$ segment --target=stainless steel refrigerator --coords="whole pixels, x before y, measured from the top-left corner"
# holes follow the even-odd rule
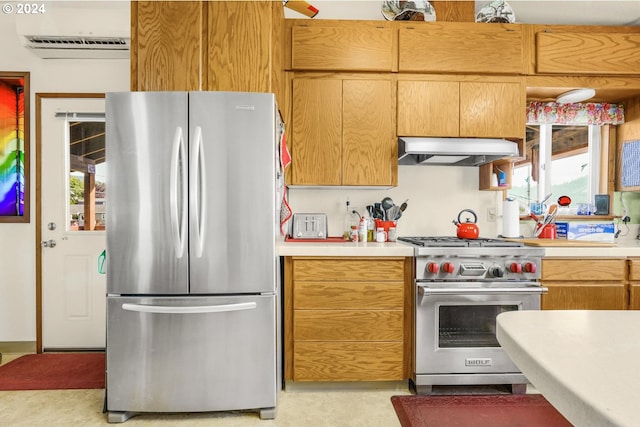
[[[273,94],[228,92],[132,92],[106,94],[107,218],[107,291],[106,406],[109,422],[121,422],[140,412],[195,412],[258,409],[262,418],[274,418],[278,391],[281,383],[279,260],[276,253],[283,174],[280,167],[279,148],[283,127]]]

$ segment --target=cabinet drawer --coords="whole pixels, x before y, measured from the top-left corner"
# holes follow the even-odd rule
[[[293,281],[376,281],[380,282],[385,281],[404,281],[404,261],[401,259],[394,260],[384,259],[360,259],[356,260],[352,259],[347,260],[335,259],[294,259],[293,276]]]
[[[640,280],[640,258],[633,258],[629,259],[630,266],[629,271],[629,280],[637,281]]]
[[[603,282],[597,283],[573,282],[543,282],[542,285],[548,288],[548,293],[542,295],[541,302],[541,308],[545,310],[564,309],[595,310],[622,310],[627,309],[627,292],[625,283],[607,283]]]
[[[518,25],[502,24],[448,23],[433,23],[429,22],[419,26],[411,25],[399,29],[399,61],[398,68],[400,72],[451,73],[464,73],[468,72],[487,73],[522,74],[524,70],[522,29]]]
[[[348,27],[326,26],[292,26],[292,48],[291,53],[292,69],[297,70],[366,71],[391,71],[393,60],[393,32],[386,22],[374,25],[352,25]]]
[[[536,41],[537,45],[536,54],[536,71],[540,73],[603,74],[616,74],[621,75],[640,74],[640,56],[637,49],[640,44],[640,34],[610,33],[542,33],[537,34]]]
[[[578,260],[556,259],[543,259],[542,264],[542,280],[583,280],[592,281],[603,280],[608,281],[625,280],[625,259],[594,259]]]
[[[296,282],[293,297],[295,309],[402,309],[404,304],[404,284],[399,282]]]
[[[388,381],[403,380],[403,343],[387,342],[346,342],[342,343],[328,342],[299,342],[295,344],[294,356],[293,380],[302,381]]]
[[[403,311],[386,311],[304,310],[294,310],[294,340],[315,341],[403,341]]]
[[[633,310],[640,310],[640,283],[631,283],[629,287],[629,297],[630,297],[628,309]]]

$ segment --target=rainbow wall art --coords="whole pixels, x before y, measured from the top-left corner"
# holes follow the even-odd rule
[[[12,79],[10,80],[0,80],[0,216],[24,216],[24,208],[25,176],[24,164],[25,160],[24,141],[24,84],[21,80]]]

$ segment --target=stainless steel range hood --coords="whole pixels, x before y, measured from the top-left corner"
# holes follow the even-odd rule
[[[504,139],[457,138],[399,137],[398,146],[399,165],[438,165],[461,166],[477,166],[500,159],[519,156],[518,144]]]

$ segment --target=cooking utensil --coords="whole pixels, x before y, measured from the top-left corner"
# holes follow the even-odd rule
[[[387,219],[390,220],[395,220],[399,219],[402,214],[401,208],[399,206],[395,205],[394,204],[387,212]]]
[[[552,195],[552,193],[550,193],[545,196],[545,198],[539,203],[543,204],[548,200],[549,200]]]
[[[382,199],[381,203],[381,207],[386,211],[390,209],[391,207],[395,205],[393,201],[390,197],[386,197]]]
[[[476,213],[472,210],[468,209],[463,209],[458,215],[457,222],[455,219],[453,222],[457,227],[457,237],[464,239],[477,239],[479,236],[479,228],[476,223],[477,221],[477,217]],[[473,215],[473,223],[468,217],[464,223],[461,221],[461,217],[464,212],[468,212]]]
[[[407,206],[408,199],[407,199],[401,204],[400,209],[403,213],[406,210]]]
[[[538,221],[536,227],[534,234],[534,237],[538,237],[545,227],[550,224],[554,222],[557,215],[558,206],[554,204],[549,207],[548,213],[545,216],[543,222]]]

